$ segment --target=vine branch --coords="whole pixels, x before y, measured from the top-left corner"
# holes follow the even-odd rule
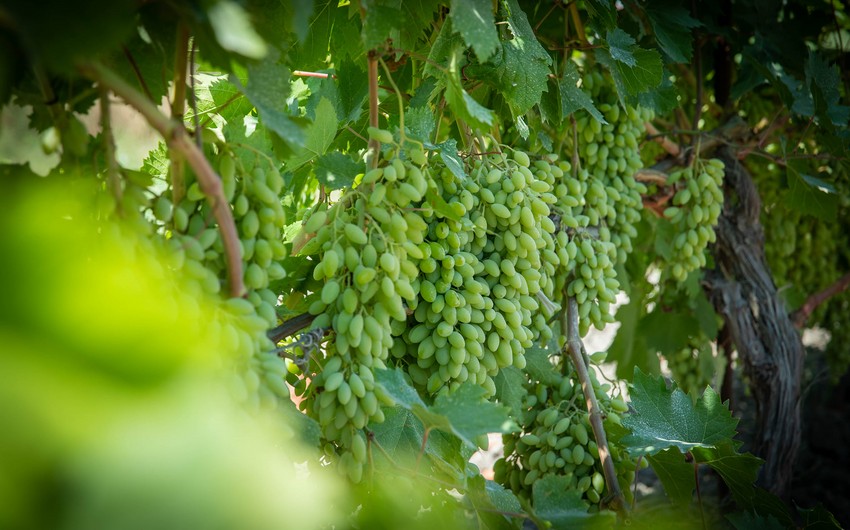
[[[276,327],[268,331],[267,335],[272,341],[276,343],[287,337],[294,335],[303,329],[311,325],[316,316],[308,313],[302,313],[285,321]]]
[[[792,320],[796,328],[801,329],[803,328],[811,315],[816,309],[830,298],[846,290],[850,287],[850,273],[847,273],[832,284],[820,291],[809,296],[801,307],[792,314]]]
[[[377,53],[373,50],[368,53],[368,66],[369,102],[369,125],[378,129],[379,123],[378,78],[378,62]],[[377,140],[369,138],[368,149],[370,160],[370,166],[376,169],[378,162],[378,155],[380,148],[380,144]]]
[[[585,398],[590,422],[599,452],[599,457],[603,467],[603,472],[610,500],[610,506],[621,515],[626,509],[626,504],[624,496],[618,482],[613,460],[611,456],[603,423],[602,413],[590,380],[588,369],[585,359],[584,346],[581,340],[579,330],[579,314],[578,303],[574,297],[569,297],[566,314],[567,347],[576,370]]]
[[[174,75],[172,83],[174,90],[170,108],[172,119],[183,124],[185,111],[187,62],[187,52],[189,40],[189,32],[182,22],[177,29],[174,62]],[[172,201],[175,206],[179,204],[185,195],[186,190],[185,179],[185,159],[178,153],[174,153],[171,159],[169,174],[172,186]]]
[[[225,251],[228,273],[229,292],[232,297],[242,296],[245,291],[243,278],[241,253],[238,234],[230,207],[224,196],[221,179],[205,157],[203,152],[192,142],[181,123],[171,120],[160,111],[156,105],[105,66],[96,62],[88,62],[77,66],[81,74],[121,97],[127,104],[141,113],[146,120],[165,140],[169,148],[185,158],[196,174],[200,186],[211,206],[220,230]]]
[[[675,157],[679,157],[682,150],[680,146],[658,130],[652,123],[646,122],[644,125],[646,131],[650,138],[661,146],[666,152]]]
[[[122,196],[122,183],[115,151],[116,151],[111,119],[111,109],[108,90],[100,89],[100,96],[101,124],[102,130],[104,151],[107,167],[107,184],[114,197],[116,210],[119,216],[123,215]]]

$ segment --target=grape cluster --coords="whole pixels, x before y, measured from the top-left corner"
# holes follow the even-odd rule
[[[671,174],[670,183],[681,182],[680,187],[673,199],[673,206],[666,209],[663,214],[674,225],[676,234],[668,261],[670,265],[669,272],[673,279],[683,282],[689,273],[706,265],[706,249],[708,244],[716,240],[715,228],[722,209],[723,199],[722,184],[724,176],[724,166],[721,160],[713,159],[706,161],[696,160],[693,165]]]
[[[465,381],[483,385],[490,396],[496,391],[492,376],[505,366],[525,367],[524,351],[542,334],[551,334],[545,321],[537,316],[540,306],[537,296],[547,279],[540,271],[547,259],[540,250],[552,245],[548,203],[554,200],[546,183],[536,179],[530,168],[530,159],[526,153],[515,150],[511,156],[492,156],[472,163],[471,177],[460,183],[446,167],[432,166],[432,175],[438,190],[455,218],[435,210],[426,217],[429,223],[427,256],[421,262],[420,302],[413,314],[416,324],[402,335],[403,343],[394,348],[394,355],[407,362],[412,381],[432,394],[452,390]],[[554,255],[549,255],[549,267],[557,266]]]
[[[709,339],[701,334],[689,338],[687,345],[675,353],[665,356],[673,379],[683,391],[697,395],[708,385],[712,383],[714,373],[712,343]]]
[[[583,81],[607,123],[603,123],[585,113],[577,117],[577,144],[573,145],[568,134],[565,153],[577,150],[581,167],[576,176],[581,184],[581,192],[575,196],[584,198],[576,215],[588,217],[590,226],[606,225],[610,231],[610,240],[617,249],[617,261],[622,264],[632,249],[632,241],[637,235],[635,224],[641,219],[642,195],[647,188],[633,177],[643,165],[640,154],[639,141],[644,133],[644,124],[652,118],[652,111],[639,107],[621,106],[616,89],[611,80],[597,70],[584,75]],[[576,191],[574,184],[570,191]]]
[[[571,163],[553,154],[535,162],[538,177],[549,184],[557,200],[551,207],[557,230],[554,252],[558,255],[560,265],[552,275],[552,283],[544,293],[556,302],[563,303],[565,293],[578,299],[580,306],[580,333],[585,334],[592,325],[600,329],[613,320],[609,312],[609,305],[615,301],[619,286],[614,269],[618,263],[623,263],[632,249],[632,240],[637,234],[635,224],[641,219],[642,201],[641,194],[646,192],[645,186],[634,179],[634,173],[642,167],[638,142],[643,133],[644,122],[651,118],[651,113],[641,108],[621,107],[612,83],[600,73],[586,75],[586,84],[607,123],[603,123],[588,115],[577,116],[575,134],[565,134],[565,158],[572,159]]]
[[[272,164],[259,164],[250,169],[230,151],[224,149],[218,156],[218,168],[225,197],[231,205],[239,236],[243,262],[243,280],[248,291],[245,298],[233,298],[224,302],[220,317],[226,324],[222,326],[220,341],[223,351],[233,352],[234,372],[230,387],[237,399],[253,409],[277,407],[278,399],[290,400],[289,391],[284,379],[287,373],[285,362],[273,353],[276,346],[266,335],[266,331],[277,324],[277,296],[269,287],[270,282],[285,277],[286,273],[281,263],[287,255],[281,232],[286,220],[279,195],[285,182]],[[154,199],[149,211],[156,230],[167,237],[171,267],[184,271],[190,289],[211,296],[219,295],[227,270],[222,239],[208,202],[196,181],[189,181],[184,196],[176,207],[168,196],[163,194]]]
[[[826,221],[802,213],[799,209],[789,207],[777,172],[781,171],[775,164],[751,161],[748,165],[761,197],[763,206],[761,219],[765,234],[765,255],[777,287],[790,301],[792,306],[811,294],[820,291],[845,274],[850,263],[850,253],[842,242],[848,232],[847,214],[850,203],[847,199],[840,199],[839,212],[835,221]],[[850,329],[845,325],[850,315],[850,295],[842,293],[832,297],[813,311],[808,323],[817,323],[831,334],[826,349],[826,360],[834,380],[840,378],[850,366],[850,349],[846,348],[850,340]],[[843,190],[839,190],[838,197],[845,197]]]
[[[534,481],[548,475],[568,476],[570,490],[580,490],[583,498],[596,505],[607,492],[598,447],[593,437],[582,389],[574,371],[567,375],[561,375],[558,381],[543,382],[528,381],[523,403],[522,432],[503,435],[505,456],[494,464],[495,480],[509,488],[522,498],[530,500]],[[620,423],[620,415],[629,409],[622,399],[609,397],[610,385],[599,383],[594,371],[590,369],[591,383],[605,417],[604,424],[608,432],[611,425]],[[613,438],[608,437],[609,448],[615,464],[619,485],[630,503],[629,485],[633,482],[637,464]]]
[[[373,369],[384,368],[394,341],[394,333],[407,328],[408,311],[417,308],[420,285],[418,264],[425,256],[424,233],[428,226],[418,212],[407,208],[411,203],[420,201],[427,190],[428,182],[422,173],[423,153],[411,150],[404,159],[395,151],[381,161],[379,167],[366,173],[357,187],[350,190],[331,208],[318,207],[304,220],[304,231],[315,234],[315,243],[321,247],[320,259],[313,270],[313,279],[325,281],[310,306],[310,312],[318,316],[313,323],[314,328],[331,328],[334,340],[325,348],[325,358],[310,386],[295,387],[304,395],[303,407],[322,425],[323,437],[342,453],[339,462],[340,469],[356,482],[361,479],[363,466],[366,462],[365,439],[362,429],[370,422],[382,422],[383,418],[375,385]]]

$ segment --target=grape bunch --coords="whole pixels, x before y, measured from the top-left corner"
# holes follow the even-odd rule
[[[683,391],[697,395],[703,391],[707,385],[711,384],[714,374],[714,359],[711,341],[701,333],[689,338],[686,346],[674,353],[666,356],[667,363],[673,379]]]
[[[494,464],[495,479],[522,498],[530,500],[534,482],[547,475],[566,476],[569,480],[569,489],[581,492],[583,499],[597,505],[606,494],[606,487],[597,445],[593,436],[583,392],[574,370],[567,375],[560,374],[556,381],[541,382],[529,380],[526,385],[521,422],[522,432],[503,435],[505,456]],[[610,434],[612,424],[620,425],[620,415],[629,409],[622,399],[609,397],[610,385],[599,383],[594,370],[590,370],[591,383],[605,417],[604,424],[608,433],[609,449],[614,462],[619,484],[630,503],[629,485],[633,482],[637,464]]]
[[[304,220],[304,232],[316,234],[314,243],[321,248],[320,258],[313,270],[314,279],[324,281],[321,290],[314,295],[309,311],[317,316],[312,325],[314,329],[329,328],[332,332],[332,339],[325,348],[324,359],[315,359],[315,375],[309,385],[295,386],[302,395],[304,409],[320,423],[324,440],[329,441],[328,452],[340,452],[339,467],[352,481],[359,482],[366,459],[364,427],[370,422],[382,423],[383,413],[379,406],[380,389],[375,385],[373,369],[384,368],[395,340],[393,334],[407,328],[408,311],[417,307],[420,286],[418,262],[425,258],[424,232],[427,225],[418,212],[407,208],[411,203],[421,201],[429,185],[422,173],[423,153],[410,150],[406,159],[393,149],[379,163],[379,167],[366,173],[358,186],[347,191],[339,201],[329,208],[316,208]]]
[[[285,182],[272,164],[247,167],[248,161],[239,159],[232,151],[222,150],[217,161],[225,197],[231,204],[240,240],[243,263],[243,280],[248,291],[245,298],[234,298],[224,301],[220,312],[222,350],[234,353],[229,357],[235,365],[230,387],[237,400],[252,409],[275,408],[279,400],[290,400],[289,391],[284,379],[287,373],[285,362],[273,353],[276,346],[266,335],[267,330],[277,324],[277,296],[269,287],[270,281],[285,277],[286,273],[281,263],[287,255],[281,232],[286,220],[279,195]],[[171,267],[182,271],[189,280],[187,287],[198,295],[219,296],[227,270],[222,239],[208,202],[196,181],[188,181],[185,195],[176,207],[167,195],[162,194],[154,199],[149,211],[153,231],[165,238]]]
[[[505,366],[525,367],[524,351],[541,336],[552,335],[544,318],[539,317],[540,304],[537,297],[547,280],[540,271],[547,259],[550,268],[558,265],[554,254],[546,256],[540,250],[552,245],[548,203],[555,201],[547,184],[537,179],[530,169],[531,160],[526,153],[514,150],[511,156],[495,155],[471,163],[471,177],[461,181],[446,167],[432,162],[429,173],[449,212],[431,211],[425,216],[428,224],[426,257],[421,262],[420,302],[413,314],[414,324],[401,335],[403,342],[393,349],[394,355],[406,364],[412,381],[430,394],[451,391],[466,381],[481,385],[492,395],[496,392],[493,377]]]
[[[632,249],[632,241],[637,235],[635,224],[641,219],[642,195],[647,188],[633,177],[643,165],[638,142],[644,133],[644,124],[652,118],[652,112],[641,107],[621,106],[616,89],[610,79],[597,70],[585,74],[583,81],[607,124],[585,113],[577,117],[577,144],[573,145],[574,139],[568,134],[564,153],[578,152],[580,165],[576,175],[582,188],[578,194],[574,183],[569,189],[580,201],[580,210],[572,212],[579,216],[587,216],[590,226],[606,225],[610,231],[610,240],[617,249],[617,261],[622,264]]]
[[[722,209],[723,201],[722,183],[724,176],[724,165],[719,159],[704,161],[697,159],[694,164],[670,175],[670,183],[681,182],[680,187],[673,199],[673,205],[664,211],[664,215],[674,226],[676,235],[672,243],[671,255],[668,260],[670,267],[669,272],[673,279],[683,282],[689,273],[706,265],[706,247],[716,240],[715,228]]]

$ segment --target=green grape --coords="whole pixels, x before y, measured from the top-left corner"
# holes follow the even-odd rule
[[[672,174],[671,181],[679,183],[679,189],[672,201],[674,206],[666,209],[663,215],[673,224],[676,235],[673,240],[670,256],[667,260],[669,274],[676,281],[683,282],[689,273],[706,265],[706,252],[708,245],[716,240],[714,228],[717,224],[722,209],[723,197],[721,189],[724,176],[724,166],[720,160],[714,159],[706,161],[696,160],[694,165]]]
[[[598,504],[606,489],[598,448],[593,437],[583,394],[575,372],[571,372],[548,384],[530,379],[526,380],[522,409],[525,411],[521,419],[522,432],[503,435],[504,457],[494,464],[494,478],[521,498],[531,501],[533,482],[549,475],[563,476],[568,479],[568,489],[580,492],[583,498],[592,504]],[[626,451],[617,443],[609,439],[609,447],[617,472],[618,482],[629,484],[634,478],[637,462],[627,457]],[[610,397],[591,370],[591,384],[597,396],[603,413],[611,422],[626,405],[621,399]],[[629,502],[631,494],[626,486],[623,491]],[[565,370],[559,359],[559,374]]]

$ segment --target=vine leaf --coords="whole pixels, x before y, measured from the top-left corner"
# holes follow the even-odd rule
[[[850,107],[839,105],[841,81],[837,65],[830,66],[822,56],[811,50],[805,66],[806,80],[812,95],[816,113],[820,120],[821,125],[830,126],[834,125],[845,127],[850,119]]]
[[[409,459],[410,466],[422,448],[422,444],[425,434],[425,428],[422,422],[409,410],[402,406],[382,408],[386,419],[383,423],[368,425],[376,440],[392,460],[400,464]],[[424,450],[427,464],[431,471],[439,472],[457,480],[461,480],[467,463],[463,456],[460,439],[438,432],[429,434]],[[374,450],[376,461],[381,462],[382,453]]]
[[[457,54],[454,53],[450,62],[448,70],[445,76],[446,90],[445,95],[446,102],[452,110],[456,117],[466,122],[474,129],[487,129],[494,123],[494,117],[493,112],[480,104],[464,90],[461,83],[459,71],[457,67]]]
[[[698,21],[691,17],[688,11],[680,5],[666,2],[655,2],[647,5],[646,13],[652,26],[657,41],[661,49],[673,62],[680,63],[688,62],[692,59],[693,45],[693,38],[690,30],[701,25]]]
[[[588,94],[578,87],[580,76],[576,64],[569,60],[563,75],[558,84],[560,90],[561,100],[561,111],[562,117],[568,116],[579,109],[585,109],[594,119],[603,124],[608,123],[594,104],[592,100]]]
[[[727,515],[726,519],[731,523],[732,527],[738,530],[780,530],[788,527],[774,517],[770,516],[765,516],[752,512],[745,512],[741,511]]]
[[[551,528],[556,530],[579,529],[605,529],[612,528],[616,521],[616,512],[605,510],[594,513],[587,513],[587,505],[581,498],[581,492],[570,488],[568,477],[549,474],[534,482],[532,492],[534,510],[537,516],[551,523]]]
[[[430,410],[448,419],[452,433],[474,445],[474,439],[483,434],[498,432],[503,433],[513,432],[520,429],[515,422],[509,418],[507,407],[483,400],[487,392],[483,387],[469,383],[464,383],[452,393],[439,395]]]
[[[549,359],[549,354],[545,349],[534,346],[525,351],[526,365],[525,370],[531,378],[545,385],[558,385],[562,377],[553,366]]]
[[[427,429],[437,429],[454,435],[470,445],[474,445],[474,439],[479,435],[494,432],[508,433],[519,429],[509,417],[507,408],[487,401],[482,401],[486,392],[482,387],[471,384],[463,384],[451,394],[438,396],[432,406],[426,406],[415,389],[407,383],[401,370],[397,368],[393,370],[376,370],[376,381],[382,384],[388,395],[400,406],[414,414]]]
[[[620,28],[617,28],[607,33],[607,40],[611,57],[615,60],[633,68],[638,63],[632,51],[635,47],[635,42],[634,38]]]
[[[699,332],[699,322],[691,312],[686,310],[670,312],[663,311],[660,307],[656,307],[654,311],[645,316],[641,320],[639,328],[645,339],[646,343],[650,350],[657,351],[666,356],[676,353],[688,345],[689,337],[697,336]]]
[[[687,395],[673,385],[669,390],[662,376],[646,375],[636,367],[630,394],[635,413],[623,419],[623,425],[632,430],[632,434],[623,437],[621,442],[631,455],[654,455],[670,447],[676,447],[684,453],[700,447],[711,447],[731,440],[736,433],[737,419],[733,418],[727,406],[721,403],[719,395],[708,386],[695,405]]]
[[[325,154],[336,136],[338,125],[337,115],[332,103],[326,98],[322,98],[316,107],[316,118],[306,131],[306,138],[301,149],[295,152],[287,161],[288,168],[293,171],[315,158]]]
[[[622,323],[608,351],[608,359],[617,362],[617,378],[628,379],[633,375],[635,368],[657,374],[659,370],[659,360],[655,352],[648,347],[645,333],[646,329],[640,325],[643,308],[643,292],[636,289],[630,296],[629,303],[618,308],[616,318]]]
[[[494,379],[496,390],[496,398],[511,411],[512,417],[519,418],[522,414],[522,399],[527,393],[523,385],[525,377],[522,371],[515,367],[511,366],[501,369]]]
[[[805,214],[812,215],[827,221],[836,219],[838,205],[838,194],[830,192],[831,186],[822,181],[803,172],[805,166],[795,161],[789,161],[786,167],[786,174],[789,187],[784,197],[785,203],[791,208]]]
[[[229,0],[221,0],[207,9],[207,14],[215,35],[216,39],[221,47],[226,50],[237,53],[251,59],[260,59],[266,56],[269,49],[266,43],[253,27],[246,11],[238,4]]]
[[[279,52],[272,47],[264,60],[248,68],[248,81],[247,86],[243,86],[240,80],[235,76],[231,76],[231,81],[238,86],[248,99],[257,109],[260,119],[266,127],[286,142],[293,145],[299,145],[303,143],[303,133],[300,128],[290,117],[286,111],[285,106],[286,97],[290,94],[290,70],[282,64],[278,64]]]
[[[496,529],[517,529],[521,523],[519,518],[510,518],[505,514],[516,514],[522,512],[521,504],[513,492],[490,480],[485,480],[482,475],[478,474],[466,480],[466,497],[473,508],[478,519],[478,528],[483,530]]]
[[[514,116],[524,115],[535,105],[539,103],[542,95],[547,89],[548,76],[550,72],[551,57],[536,38],[525,14],[519,6],[516,0],[505,0],[502,4],[507,12],[506,23],[511,36],[508,40],[502,40],[500,53],[495,53],[488,63],[467,68],[468,73],[485,81],[501,93],[509,105]]]
[[[621,98],[627,97],[634,97],[656,87],[662,82],[663,68],[660,54],[654,50],[647,50],[636,45],[634,39],[624,31],[618,28],[607,32],[607,49],[600,49],[596,55],[598,60],[609,68]]]
[[[677,448],[669,448],[647,458],[663,486],[665,493],[675,506],[686,506],[691,502],[695,486],[694,469],[693,464],[686,462],[685,457]]]
[[[708,465],[720,475],[729,488],[737,504],[744,508],[754,508],[757,489],[754,485],[758,475],[758,471],[764,461],[748,453],[742,454],[738,453],[731,440],[719,444],[715,447],[707,448],[695,448],[692,453],[696,462]]]
[[[463,162],[458,155],[457,142],[453,139],[449,139],[437,145],[441,158],[453,175],[462,182],[466,180],[467,177],[464,170],[464,166]]]
[[[486,62],[497,50],[499,46],[499,38],[496,29],[494,14],[492,8],[492,2],[488,0],[451,0],[449,16],[453,23],[453,27],[460,33],[467,45],[473,48],[477,57],[480,62]]]
[[[361,163],[357,163],[348,156],[337,151],[334,151],[323,155],[317,159],[314,171],[314,174],[318,181],[330,189],[341,189],[350,186],[353,182],[357,174],[364,172],[365,166]]]

